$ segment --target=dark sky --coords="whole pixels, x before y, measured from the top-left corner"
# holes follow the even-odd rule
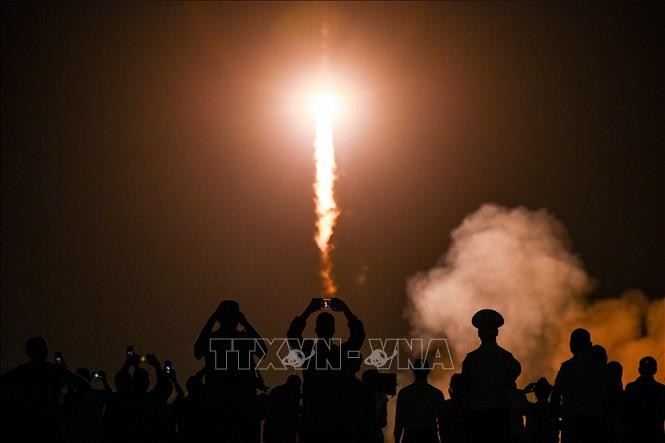
[[[318,257],[312,238],[313,121],[296,106],[321,57],[319,31],[325,8],[332,30],[331,67],[356,106],[341,117],[335,133],[340,177],[336,193],[341,207],[334,256],[340,294],[365,321],[370,336],[403,335],[409,328],[403,317],[406,278],[433,265],[448,247],[450,231],[484,202],[548,209],[567,226],[575,249],[599,284],[596,297],[616,296],[629,286],[643,289],[651,298],[665,295],[665,185],[664,181],[665,49],[663,5],[635,4],[588,5],[479,3],[461,4],[201,4],[153,3],[31,4],[2,2],[2,371],[23,360],[23,342],[32,335],[46,335],[53,350],[62,350],[72,366],[113,369],[121,364],[126,344],[171,360],[186,373],[194,368],[191,343],[218,301],[232,296],[264,335],[281,337],[291,320],[319,290]]]

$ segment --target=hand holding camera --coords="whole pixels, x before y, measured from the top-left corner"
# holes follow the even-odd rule
[[[304,313],[306,316],[311,314],[321,309],[323,303],[323,299],[319,298],[312,298]]]
[[[56,364],[60,366],[66,367],[66,362],[65,364],[64,358],[62,352],[55,352],[54,355],[54,359]]]
[[[149,353],[145,355],[145,359],[141,361],[144,361],[154,367],[159,367],[160,364],[158,359],[157,358],[154,353]]]
[[[164,369],[163,371],[165,376],[170,379],[175,379],[176,375],[173,366],[172,362],[169,360],[165,360],[164,363]]]
[[[330,299],[330,306],[333,311],[347,311],[348,309],[347,305],[346,304],[342,299],[338,298],[334,298]]]

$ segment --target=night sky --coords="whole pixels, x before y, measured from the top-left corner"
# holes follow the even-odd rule
[[[121,365],[126,344],[171,360],[184,375],[198,367],[191,350],[201,326],[222,298],[236,298],[250,321],[266,336],[283,336],[291,320],[319,290],[318,253],[313,241],[313,119],[299,109],[304,87],[311,83],[321,57],[320,27],[325,13],[333,33],[329,52],[332,70],[353,106],[341,112],[335,135],[339,175],[337,197],[342,210],[334,240],[335,272],[342,296],[364,322],[369,336],[401,336],[410,329],[403,315],[406,280],[416,272],[430,268],[448,248],[450,231],[484,202],[548,209],[567,227],[574,249],[598,284],[594,297],[615,297],[628,288],[641,288],[651,299],[665,296],[665,142],[663,119],[665,112],[665,6],[650,4],[577,5],[520,3],[420,4],[228,4],[129,3],[31,4],[2,2],[2,372],[24,360],[23,343],[32,335],[45,335],[52,351],[61,350],[71,366],[111,371]]]

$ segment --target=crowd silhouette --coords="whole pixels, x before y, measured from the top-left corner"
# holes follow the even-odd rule
[[[170,360],[162,362],[153,354],[138,355],[128,346],[124,363],[110,384],[104,371],[92,372],[86,368],[70,371],[60,353],[51,363],[46,339],[35,336],[26,342],[27,362],[1,375],[2,437],[5,442],[112,442],[335,443],[382,443],[388,425],[388,397],[395,395],[396,379],[371,368],[359,375],[362,361],[360,351],[365,341],[365,327],[343,300],[313,299],[301,315],[294,318],[287,331],[289,348],[308,357],[300,373],[288,375],[284,383],[269,390],[257,369],[257,360],[267,353],[267,343],[247,319],[236,301],[224,300],[206,322],[194,346],[194,358],[204,360],[202,369],[188,377],[183,390]],[[461,370],[450,378],[448,397],[427,381],[432,365],[424,358],[415,360],[412,370],[414,381],[397,392],[393,436],[397,443],[664,443],[665,386],[656,381],[657,361],[650,355],[629,364],[639,364],[639,377],[623,389],[621,363],[609,361],[604,347],[593,343],[589,331],[576,328],[570,335],[571,358],[562,363],[553,385],[544,377],[520,389],[516,382],[522,367],[512,354],[496,343],[504,318],[494,310],[482,309],[473,316],[472,325],[477,328],[480,345],[465,357]],[[335,340],[335,318],[329,310],[343,314],[350,332],[347,341]],[[316,312],[315,339],[303,339],[303,332],[310,317]],[[527,399],[532,392],[536,401]]]

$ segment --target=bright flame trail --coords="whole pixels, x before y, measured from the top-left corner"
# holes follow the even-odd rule
[[[315,151],[314,155],[316,171],[314,186],[314,196],[316,219],[316,226],[315,241],[320,252],[320,271],[323,292],[328,296],[334,295],[337,289],[332,273],[333,264],[331,254],[333,247],[331,240],[339,210],[336,203],[334,193],[334,185],[336,178],[336,168],[333,138],[333,121],[336,105],[334,96],[329,93],[324,93],[315,98],[314,109],[316,122]]]

